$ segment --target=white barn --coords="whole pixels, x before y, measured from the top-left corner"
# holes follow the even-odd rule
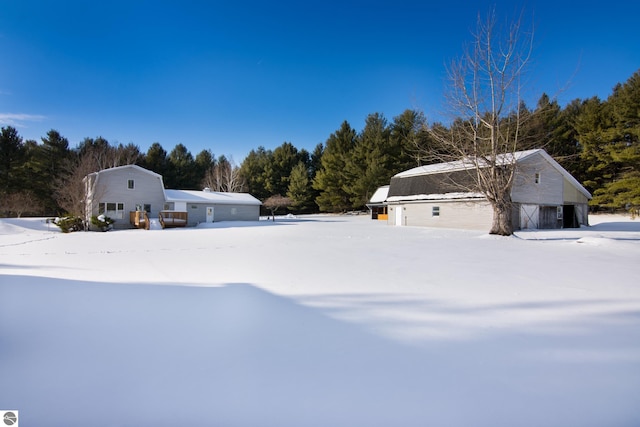
[[[471,229],[490,229],[493,217],[492,207],[481,193],[462,191],[456,183],[468,175],[470,168],[468,163],[460,161],[418,167],[397,174],[391,179],[385,203],[387,207],[387,223],[394,225],[401,225]],[[542,149],[514,152],[516,172],[511,194],[513,205],[513,229],[548,229],[577,227],[588,224],[588,204],[591,194],[570,174]]]

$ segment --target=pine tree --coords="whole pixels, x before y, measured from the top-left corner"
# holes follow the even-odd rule
[[[2,128],[0,132],[0,194],[7,195],[21,190],[23,186],[23,176],[22,172],[25,159],[26,150],[22,139],[15,128],[8,126]]]
[[[287,197],[291,200],[291,206],[295,212],[309,212],[314,210],[314,194],[312,193],[311,182],[309,175],[309,169],[301,160],[292,170],[289,179],[289,184],[287,193]]]
[[[617,86],[604,105],[605,113],[611,119],[607,122],[608,126],[602,129],[600,142],[596,147],[596,157],[606,162],[606,167],[599,169],[605,172],[602,177],[602,185],[594,191],[594,196],[592,204],[615,209],[631,209],[640,207],[640,72],[636,72],[626,83]]]
[[[321,211],[336,212],[346,211],[351,208],[352,204],[350,198],[349,188],[352,184],[346,171],[346,166],[354,146],[356,138],[356,133],[351,127],[347,121],[344,121],[339,130],[330,135],[326,143],[325,147],[321,160],[321,167],[317,172],[313,182],[313,188],[321,192],[315,200]]]
[[[197,189],[201,180],[196,173],[195,163],[192,155],[185,145],[181,144],[177,144],[169,154],[167,161],[167,170],[164,175],[166,188],[187,189]]]
[[[45,137],[42,138],[42,143],[36,146],[31,158],[29,166],[37,178],[35,194],[42,203],[45,215],[54,215],[63,213],[56,200],[56,187],[69,173],[74,158],[74,154],[69,148],[68,140],[55,130],[50,130]]]
[[[266,150],[263,146],[259,146],[256,150],[251,150],[242,163],[240,167],[240,175],[246,186],[247,191],[260,200],[264,200],[273,194],[268,190],[265,174],[265,169],[270,161],[272,154],[271,150]]]
[[[396,173],[394,169],[394,154],[390,140],[390,132],[383,114],[375,113],[368,116],[363,130],[356,140],[355,145],[346,163],[346,171],[351,184],[346,188],[352,208],[361,210],[379,186],[388,183],[392,175]]]
[[[149,148],[145,156],[144,161],[142,166],[154,172],[164,176],[168,168],[168,164],[167,153],[159,142],[154,142]],[[167,187],[166,181],[164,183],[165,187]]]
[[[393,122],[390,127],[390,141],[393,152],[393,169],[396,173],[420,165],[422,158],[421,153],[429,152],[431,143],[430,137],[427,131],[427,124],[426,119],[422,113],[408,109],[398,116],[395,117]]]

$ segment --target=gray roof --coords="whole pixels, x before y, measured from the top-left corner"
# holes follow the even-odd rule
[[[183,190],[174,190],[169,189],[165,190],[166,200],[169,202],[205,203],[220,204],[247,205],[262,205],[260,201],[250,194],[246,193],[217,192],[209,191]]]
[[[472,198],[483,197],[477,190],[473,191],[475,180],[475,162],[467,159],[456,161],[422,166],[398,173],[391,178],[390,186],[387,201],[392,201],[443,198]],[[565,169],[559,164],[545,151],[541,149],[536,149],[498,155],[497,162],[501,164],[514,164],[534,155],[539,155],[560,173],[587,198],[591,198],[591,194]]]

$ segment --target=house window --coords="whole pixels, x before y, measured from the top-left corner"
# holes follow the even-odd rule
[[[147,213],[151,213],[151,204],[144,204],[144,209]]]
[[[113,219],[124,219],[124,203],[104,202],[99,204],[99,214],[104,214],[104,215]]]
[[[133,179],[129,179],[128,182],[127,187],[128,185],[128,189],[134,189],[134,181]]]
[[[540,173],[535,173],[535,177],[534,180],[535,184],[539,184],[540,182],[540,177],[541,179]]]
[[[438,206],[433,206],[432,209],[432,217],[439,217],[440,215],[440,207]]]

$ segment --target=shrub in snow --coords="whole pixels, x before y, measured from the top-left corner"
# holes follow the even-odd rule
[[[65,217],[61,217],[55,218],[53,222],[59,227],[63,233],[67,233],[75,231],[80,231],[84,229],[83,221],[80,217],[74,216],[67,216]]]
[[[102,231],[107,231],[111,229],[112,229],[115,220],[102,214],[98,216],[92,216],[91,221],[92,224]]]

